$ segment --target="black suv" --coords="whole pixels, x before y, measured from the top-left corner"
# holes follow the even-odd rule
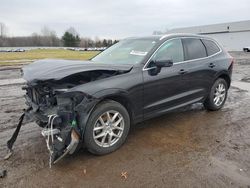
[[[227,97],[227,92],[230,85],[233,63],[232,57],[214,40],[204,36],[176,34],[172,34],[164,36],[155,36],[136,38],[128,38],[117,43],[88,61],[60,60],[41,60],[27,66],[22,69],[23,76],[27,83],[25,87],[26,93],[26,101],[30,109],[25,113],[45,129],[41,132],[46,138],[52,161],[56,162],[68,153],[73,153],[79,145],[84,144],[90,152],[99,155],[110,153],[120,147],[124,142],[128,134],[131,125],[145,120],[197,102],[202,102],[207,110],[219,110],[224,104]]]

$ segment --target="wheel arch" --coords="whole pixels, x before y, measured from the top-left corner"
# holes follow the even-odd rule
[[[84,134],[88,120],[91,114],[99,104],[107,100],[112,100],[119,103],[124,106],[128,113],[130,118],[130,124],[133,125],[134,123],[134,119],[135,115],[133,109],[133,105],[131,101],[129,99],[128,94],[126,91],[118,89],[106,89],[108,90],[103,90],[98,92],[91,96],[93,100],[91,103],[91,99],[89,102],[86,102],[89,103],[89,106],[86,111],[86,109],[78,109],[79,118],[80,126],[82,130],[82,136]],[[84,103],[79,106],[85,107],[87,103]]]
[[[135,115],[133,109],[133,105],[130,99],[129,100],[129,95],[127,91],[120,89],[106,89],[108,90],[104,90],[95,94],[94,96],[99,99],[98,103],[95,105],[97,105],[102,102],[106,100],[112,100],[117,102],[124,106],[128,112],[130,117],[130,123],[133,124]]]
[[[134,114],[132,104],[129,99],[126,96],[122,95],[114,94],[112,95],[104,96],[99,102],[97,105],[102,102],[107,100],[111,100],[119,103],[123,106],[124,106],[127,111],[128,111],[130,118],[130,123],[133,124]]]
[[[88,150],[89,151],[94,154],[99,155],[107,154],[114,151],[120,147],[125,141],[129,132],[130,125],[129,121],[131,121],[130,115],[128,113],[131,111],[127,110],[128,114],[125,109],[127,109],[124,104],[125,100],[125,98],[119,95],[106,95],[101,98],[100,97],[98,102],[93,108],[94,111],[91,112],[90,113],[94,112],[93,117],[91,114],[90,116],[87,123],[91,123],[90,124],[86,124],[83,136],[83,141],[84,145]],[[93,135],[93,130],[95,125],[96,119],[100,117],[100,115],[107,111],[107,108],[112,111],[112,108],[109,108],[110,106],[111,105],[121,110],[120,113],[124,113],[125,116],[123,117],[125,122],[127,122],[126,126],[123,127],[123,132],[121,136],[118,139],[115,144],[111,145],[108,146],[110,147],[105,147],[105,148],[97,143]],[[109,134],[111,133],[105,133],[107,134],[105,135]]]
[[[230,88],[231,83],[231,79],[230,75],[226,72],[222,72],[217,75],[215,81],[214,79],[214,83],[217,79],[221,78],[224,79],[227,83],[228,84],[228,88]]]

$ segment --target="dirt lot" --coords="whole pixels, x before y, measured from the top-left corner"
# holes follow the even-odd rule
[[[0,187],[205,187],[246,187],[250,185],[250,101],[250,53],[230,53],[235,57],[236,61],[234,68],[233,83],[226,103],[223,109],[217,112],[206,112],[201,105],[197,104],[179,112],[171,113],[164,116],[147,121],[138,125],[132,129],[126,143],[122,148],[111,154],[104,156],[93,156],[84,149],[73,155],[67,157],[50,169],[48,165],[48,154],[44,139],[40,133],[41,129],[33,123],[24,124],[14,147],[14,154],[8,161],[0,160],[0,169],[7,169],[8,173],[6,177],[0,180]],[[1,68],[0,73],[0,154],[1,160],[6,153],[6,142],[12,133],[22,111],[25,107],[21,89],[22,82],[19,78],[19,69],[9,69]],[[127,172],[127,179],[121,177],[121,172]]]

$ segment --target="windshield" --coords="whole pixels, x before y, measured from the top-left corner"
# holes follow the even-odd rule
[[[101,63],[122,64],[133,64],[140,63],[148,52],[153,48],[156,43],[156,41],[152,39],[126,39],[117,43],[101,53],[92,59],[92,61]]]

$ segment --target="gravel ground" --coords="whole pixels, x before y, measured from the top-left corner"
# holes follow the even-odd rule
[[[0,187],[126,187],[246,187],[250,186],[250,107],[250,53],[231,52],[231,55],[237,60],[234,66],[233,81],[232,86],[229,91],[228,99],[223,109],[217,112],[206,112],[200,104],[194,105],[178,112],[173,113],[138,124],[132,129],[126,142],[123,147],[111,154],[103,156],[95,156],[82,149],[75,154],[67,157],[50,169],[48,165],[48,154],[44,139],[40,133],[41,129],[33,123],[24,124],[14,147],[14,155],[7,161],[2,160],[6,153],[6,142],[13,132],[24,105],[23,93],[21,89],[22,79],[20,79],[18,66],[16,69],[0,67],[0,74],[0,170],[7,169],[7,177],[0,179]],[[126,173],[127,179],[120,174]]]

